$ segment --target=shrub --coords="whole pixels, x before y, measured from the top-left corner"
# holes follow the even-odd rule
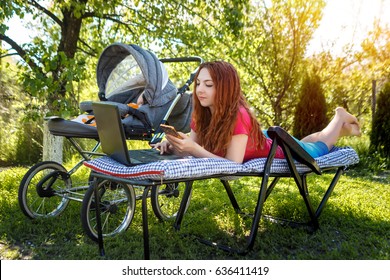
[[[42,128],[38,126],[36,122],[32,121],[28,122],[24,121],[19,124],[19,129],[16,134],[18,139],[16,143],[15,142],[16,148],[15,157],[12,164],[26,165],[30,165],[39,162],[42,158]]]
[[[371,144],[370,145],[370,149],[373,154],[376,151],[382,156],[386,158],[390,161],[390,118],[390,83],[387,83],[379,94],[377,100],[377,109],[374,115],[370,137]]]
[[[295,111],[293,130],[293,135],[300,139],[312,133],[322,130],[328,123],[328,119],[326,115],[327,111],[327,107],[325,97],[322,90],[320,78],[316,75],[312,76],[307,76],[303,82],[301,95]]]

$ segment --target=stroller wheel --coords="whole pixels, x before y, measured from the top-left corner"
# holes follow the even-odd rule
[[[161,185],[152,188],[151,197],[151,202],[153,210],[156,216],[162,221],[166,220],[170,220],[175,218],[179,209],[185,187],[185,183],[169,183],[171,184]],[[189,201],[188,203],[185,210],[189,207]]]
[[[21,210],[28,218],[52,217],[58,215],[64,211],[69,202],[68,195],[66,191],[71,187],[72,183],[66,169],[61,165],[55,162],[49,161],[45,161],[32,166],[24,176],[20,184],[18,194],[18,199]]]
[[[89,187],[83,199],[81,211],[81,220],[84,231],[91,239],[97,242],[98,240],[98,234],[96,216],[96,207],[99,207],[100,212],[103,237],[111,237],[127,229],[131,223],[134,215],[136,201],[134,189],[131,185],[122,184],[106,180],[100,180],[99,178],[98,183],[99,206],[95,204],[94,187]]]

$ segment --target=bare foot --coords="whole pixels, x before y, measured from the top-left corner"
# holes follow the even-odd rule
[[[357,118],[348,112],[342,107],[338,107],[335,109],[336,115],[337,115],[344,121],[342,122],[353,124],[358,124],[356,125],[360,126],[358,121]]]
[[[341,136],[361,136],[361,131],[359,125],[354,123],[344,123],[342,129]]]

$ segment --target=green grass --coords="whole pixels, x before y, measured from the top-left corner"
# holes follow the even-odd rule
[[[371,174],[360,169],[351,169],[342,176],[320,218],[320,230],[309,234],[305,229],[288,227],[262,220],[253,251],[244,256],[232,255],[199,243],[191,237],[182,234],[193,234],[232,245],[242,244],[249,229],[250,219],[244,219],[234,213],[223,187],[218,180],[208,180],[195,182],[190,207],[185,215],[180,232],[174,230],[171,222],[159,222],[149,207],[149,222],[151,259],[200,259],[274,259],[278,260],[293,259],[324,259],[371,260],[390,259],[390,184],[389,173]],[[69,260],[80,259],[100,259],[97,245],[84,234],[80,220],[81,203],[71,201],[68,207],[60,216],[55,218],[31,220],[24,216],[19,207],[17,198],[19,183],[28,168],[13,168],[0,172],[0,259],[36,259],[40,260],[57,259]],[[264,213],[280,217],[304,220],[308,219],[302,200],[292,179],[282,179],[264,205]],[[128,230],[115,237],[105,239],[106,259],[143,259],[141,216],[141,205],[139,200],[136,206],[136,214]],[[257,197],[257,189],[260,182],[258,178],[248,178],[233,181],[232,186],[242,209],[252,213]],[[331,173],[321,176],[309,176],[308,181],[311,198],[316,207],[332,177]]]

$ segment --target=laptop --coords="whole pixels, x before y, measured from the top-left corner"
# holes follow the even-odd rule
[[[174,155],[161,155],[159,150],[153,149],[145,149],[131,150],[129,151],[127,147],[125,134],[118,107],[115,105],[102,102],[93,102],[92,107],[96,121],[97,129],[102,150],[107,155],[117,161],[127,166],[131,166],[164,160],[169,160],[181,158],[181,157]]]

